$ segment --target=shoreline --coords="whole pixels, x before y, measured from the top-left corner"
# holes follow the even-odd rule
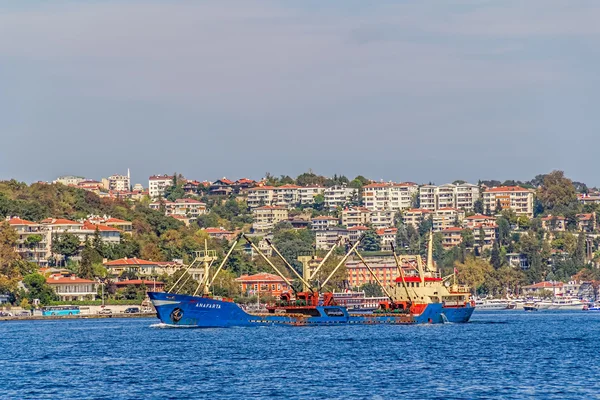
[[[66,316],[41,316],[37,315],[33,316],[24,316],[0,317],[0,322],[20,321],[43,320],[62,320],[85,319],[101,319],[120,318],[124,319],[133,318],[156,318],[156,313],[148,313],[144,314],[140,313],[136,313],[134,314],[109,314],[105,315],[99,314],[85,314]]]

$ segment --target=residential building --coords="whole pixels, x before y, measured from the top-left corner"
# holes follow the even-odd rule
[[[79,176],[61,176],[56,179],[52,182],[55,184],[59,183],[68,186],[76,186],[81,182],[85,180],[86,180],[86,178]]]
[[[97,282],[90,280],[79,278],[73,275],[67,277],[60,275],[52,275],[46,279],[46,283],[55,291],[61,301],[74,301],[95,300],[97,293]]]
[[[358,201],[358,189],[354,188],[350,188],[344,185],[338,185],[326,188],[323,192],[325,207],[330,210],[334,210],[339,207],[345,207],[349,203],[354,200]]]
[[[433,213],[432,221],[433,223],[433,231],[438,232],[444,230],[450,227],[457,226],[461,225],[465,216],[465,212],[462,210],[454,208],[447,207],[445,208],[438,208],[438,210]]]
[[[511,209],[519,216],[533,217],[533,201],[534,195],[532,190],[527,189],[517,186],[500,186],[502,187],[487,188],[483,194],[483,199],[484,207],[487,211],[488,207],[492,211],[498,211],[497,206],[499,203],[502,209]]]
[[[342,221],[342,225],[347,228],[351,228],[365,225],[370,224],[371,220],[371,212],[367,208],[361,207],[350,207],[342,210],[342,215],[341,219]]]
[[[373,183],[363,187],[363,200],[366,208],[371,211],[380,210],[402,211],[411,208],[413,196],[418,191],[416,184],[412,183]]]
[[[164,292],[165,283],[160,281],[153,280],[139,279],[134,279],[130,280],[125,280],[114,282],[117,289],[123,289],[129,286],[133,286],[137,288],[145,287],[147,291],[160,292]]]
[[[455,196],[456,186],[452,184],[446,184],[437,187],[436,189],[437,205],[436,210],[450,208],[456,208],[456,200]]]
[[[412,225],[416,229],[418,229],[421,223],[433,213],[433,211],[426,209],[421,208],[419,209],[410,209],[403,212],[402,217],[403,221],[405,225]]]
[[[207,212],[206,204],[197,200],[188,198],[182,198],[184,199],[179,199],[172,202],[163,200],[150,203],[149,208],[159,211],[163,206],[165,211],[165,216],[173,216],[175,215],[187,217],[197,217]]]
[[[521,268],[519,269],[525,270],[529,268],[529,265],[528,260],[526,255],[521,253],[509,253],[507,254],[506,255],[506,259],[509,264],[516,268]]]
[[[95,180],[83,180],[77,184],[77,187],[84,190],[92,192],[96,194],[100,194],[101,191],[105,189],[103,183]]]
[[[267,232],[271,231],[278,222],[284,221],[288,219],[288,211],[285,207],[277,206],[261,206],[253,209],[254,220],[253,227],[254,232]]]
[[[578,230],[582,232],[590,233],[596,231],[596,213],[595,212],[591,213],[578,214],[576,215],[577,221]]]
[[[116,228],[100,224],[94,224],[88,221],[84,221],[81,228],[81,232],[86,235],[86,239],[91,239],[94,235],[98,234],[101,239],[104,243],[111,244],[115,245],[120,243],[121,235],[121,231]]]
[[[375,232],[381,237],[381,249],[385,251],[392,251],[392,244],[395,243],[397,231],[397,228],[382,228],[384,229],[379,229]]]
[[[478,186],[473,184],[467,183],[463,183],[461,184],[455,185],[455,208],[461,209],[467,211],[473,211],[475,202],[480,199],[480,191]]]
[[[247,193],[249,189],[255,186],[256,182],[253,180],[245,178],[241,178],[236,181],[234,185],[235,191],[238,193]]]
[[[394,226],[394,220],[396,213],[395,211],[383,210],[374,210],[376,211],[371,211],[370,216],[370,220],[371,224],[374,229],[379,229],[386,228]]]
[[[133,229],[133,223],[131,222],[116,218],[109,217],[100,222],[104,224],[105,225],[111,227],[116,228],[125,233],[131,234]]]
[[[368,232],[369,228],[365,226],[355,226],[347,229],[348,235],[348,239],[353,245],[367,230]]]
[[[548,215],[548,216],[541,218],[542,228],[549,231],[553,231],[562,232],[566,231],[566,218],[562,216],[558,216]]]
[[[564,289],[564,282],[545,281],[521,287],[521,295],[525,297],[539,297],[547,293],[551,296],[561,296],[565,294]]]
[[[261,187],[256,187],[248,189],[248,196],[247,203],[250,208],[254,208],[263,206],[268,205],[272,205],[275,201],[275,187],[271,186],[263,186]]]
[[[331,227],[335,227],[339,224],[339,220],[337,218],[329,216],[318,216],[316,217],[311,219],[311,229],[314,230],[325,230]]]
[[[600,193],[589,193],[587,194],[578,194],[577,197],[579,201],[580,202],[585,205],[588,204],[600,204]]]
[[[346,264],[348,285],[353,288],[358,288],[367,283],[377,283],[373,276],[364,264],[359,260],[349,260]],[[389,263],[380,261],[381,262],[367,260],[373,272],[384,286],[395,285],[395,281],[398,276],[398,270],[394,262]]]
[[[462,234],[463,228],[459,227],[451,227],[443,230],[441,232],[443,238],[442,243],[444,248],[447,249],[460,245],[462,241]]]
[[[424,210],[435,211],[437,208],[437,199],[436,195],[437,187],[433,185],[424,185],[419,188],[419,208]]]
[[[164,195],[165,189],[173,184],[174,178],[173,176],[165,175],[154,175],[149,177],[149,195],[153,200]]]
[[[348,240],[349,233],[347,229],[337,227],[333,227],[326,230],[320,230],[315,232],[315,241],[317,250],[329,250],[337,242],[340,237],[344,240]]]
[[[268,273],[259,273],[254,275],[243,275],[236,279],[236,280],[240,285],[242,293],[249,295],[264,296],[270,296],[278,298],[282,294],[291,290],[286,281],[279,276]]]
[[[224,178],[217,180],[210,185],[209,190],[209,194],[214,195],[220,195],[227,196],[233,193],[233,188],[234,182],[224,177]]]
[[[107,269],[110,275],[114,277],[118,277],[125,273],[132,273],[141,278],[156,278],[165,274],[167,275],[171,275],[184,266],[176,262],[157,262],[135,258],[124,258],[105,262],[104,265]]]
[[[275,204],[283,207],[292,208],[298,204],[299,204],[300,200],[299,192],[301,187],[296,185],[286,184],[275,188]]]
[[[129,192],[131,189],[131,185],[130,178],[128,170],[128,175],[120,175],[116,174],[108,177],[107,179],[108,183],[107,187],[104,187],[108,190],[123,192]]]
[[[16,217],[7,217],[8,224],[16,231],[18,236],[16,250],[20,254],[23,259],[35,262],[42,266],[47,265],[46,258],[50,250],[50,237],[49,233],[42,225]]]

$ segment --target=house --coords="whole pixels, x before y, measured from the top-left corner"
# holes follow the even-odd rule
[[[171,275],[182,267],[182,264],[175,262],[157,262],[135,258],[123,258],[116,260],[108,261],[104,263],[104,266],[108,271],[111,276],[116,277],[120,276],[124,273],[132,273],[139,277],[147,278],[150,277],[158,277],[164,274]]]
[[[202,230],[205,232],[212,238],[224,240],[232,240],[235,236],[235,232],[229,231],[225,229],[222,227],[217,228],[213,227],[209,227]]]
[[[431,210],[422,208],[417,209],[413,209],[415,208],[404,211],[402,215],[403,223],[406,225],[412,225],[417,230],[419,226],[429,215],[433,215]]]
[[[256,232],[267,232],[272,231],[275,225],[279,222],[284,221],[288,219],[288,211],[285,207],[277,206],[261,206],[253,209],[253,214],[254,218],[253,229]]]
[[[367,225],[371,222],[371,212],[367,208],[361,207],[352,207],[346,208],[342,211],[341,221],[342,219],[342,225],[348,228]]]
[[[282,294],[289,291],[291,289],[284,279],[276,275],[268,273],[260,273],[252,275],[243,275],[236,279],[236,280],[240,285],[242,293],[249,295],[278,297]]]
[[[174,176],[164,175],[154,175],[149,177],[149,196],[153,199],[163,196],[166,188],[173,185],[174,180]]]
[[[481,223],[470,228],[473,232],[474,237],[476,246],[480,246],[483,249],[493,248],[492,247],[497,238],[497,226],[495,223],[491,223],[487,224]],[[483,246],[481,246],[482,241],[481,235],[483,231]]]
[[[288,208],[292,208],[297,205],[300,201],[300,191],[301,187],[296,185],[287,184],[275,188],[274,193],[275,198],[274,200],[274,204],[284,207]]]
[[[358,202],[358,189],[354,188],[350,188],[345,185],[337,185],[330,187],[326,188],[323,193],[324,197],[324,202],[326,209],[330,210],[334,210],[339,207],[344,207],[352,201]]]
[[[121,236],[121,232],[119,229],[100,224],[94,224],[88,221],[84,221],[81,230],[83,233],[84,231],[88,239],[98,234],[101,239],[104,243],[111,244],[115,245],[120,243]]]
[[[237,180],[234,184],[234,191],[237,193],[247,193],[249,189],[255,186],[256,182],[253,180],[245,178],[242,178]]]
[[[483,194],[483,198],[484,208],[496,212],[501,211],[496,207],[500,205],[501,209],[511,209],[519,216],[526,216],[529,218],[533,218],[533,202],[534,194],[532,190],[516,186],[499,186],[501,187],[486,188]]]
[[[364,226],[353,226],[355,227],[347,228],[348,235],[348,239],[353,245],[356,241],[360,240],[359,239],[365,232],[370,230],[368,227]]]
[[[541,218],[542,228],[549,231],[557,231],[562,232],[566,231],[566,218],[562,216],[558,216],[548,215],[548,216]]]
[[[118,229],[125,233],[131,234],[133,229],[132,228],[133,225],[132,222],[116,218],[109,217],[103,220],[104,225]]]
[[[521,253],[510,253],[506,254],[506,259],[509,265],[511,265],[516,268],[521,268],[519,269],[525,270],[529,268],[529,265],[528,260],[526,255]]]
[[[131,185],[129,173],[126,175],[122,175],[116,174],[112,175],[107,178],[107,185],[105,185],[105,189],[114,191],[127,192],[131,191]]]
[[[395,226],[394,222],[396,211],[386,210],[376,210],[370,212],[370,223],[374,229],[379,229],[391,227]]]
[[[381,239],[381,249],[385,251],[392,251],[392,244],[394,244],[396,239],[396,235],[398,230],[397,228],[386,228],[382,229],[379,229],[375,232],[379,235]]]
[[[335,227],[339,224],[339,220],[337,218],[330,216],[318,216],[316,217],[311,219],[311,229],[316,231],[317,230],[325,230],[331,227]]]
[[[95,300],[97,293],[97,283],[96,281],[79,278],[74,275],[66,277],[62,275],[52,275],[46,279],[46,283],[55,291],[61,301],[74,301]]]
[[[234,182],[224,177],[224,178],[218,180],[212,183],[209,189],[209,194],[214,195],[220,195],[227,196],[233,193],[233,188]]]
[[[198,194],[198,190],[201,186],[200,182],[196,180],[188,180],[182,187],[183,190],[186,195],[193,195]]]
[[[550,292],[552,296],[560,296],[564,294],[564,286],[563,282],[543,281],[545,282],[541,282],[521,287],[521,295],[528,297],[539,297],[545,293]]]

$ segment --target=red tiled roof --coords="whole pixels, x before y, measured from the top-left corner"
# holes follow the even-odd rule
[[[369,230],[369,228],[365,226],[357,226],[346,229],[349,231],[362,231]]]
[[[589,213],[585,214],[577,214],[576,217],[581,220],[589,220],[593,218],[593,214]]]
[[[497,218],[489,216],[488,216],[481,214],[475,214],[475,215],[467,217],[465,219],[470,220],[485,219],[489,219],[494,220]]]
[[[432,213],[432,211],[431,210],[416,208],[414,209],[409,209],[405,211],[405,213],[409,212],[412,213]]]
[[[523,286],[523,289],[529,289],[548,288],[561,287],[563,286],[563,282],[557,282],[543,281],[545,282],[541,282],[526,286]]]
[[[158,265],[161,263],[145,260],[140,259],[133,257],[135,258],[124,258],[116,260],[109,261],[103,264],[106,266],[112,266],[135,265]]]
[[[250,183],[255,183],[255,181],[247,178],[241,178],[236,181],[237,184]]]
[[[60,219],[62,218],[56,219],[52,219],[48,218],[41,222],[44,223],[48,223],[52,225],[81,225],[81,223],[73,221],[66,219]]]
[[[330,216],[318,216],[314,218],[311,219],[314,220],[337,220],[337,218]]]
[[[382,187],[386,187],[390,186],[389,184],[385,183],[373,183],[363,186],[363,188],[371,188]]]
[[[560,220],[565,220],[565,217],[561,216],[555,216],[549,215],[540,219],[544,220],[542,221]]]
[[[396,228],[384,228],[376,231],[376,232],[378,235],[389,234],[393,234],[397,233],[398,229]]]
[[[131,223],[131,222],[116,218],[110,218],[103,222],[106,224],[111,223]]]
[[[47,284],[62,284],[66,283],[70,284],[75,283],[95,283],[95,281],[91,280],[84,279],[72,276],[73,277],[67,277],[55,275],[48,277],[46,281]]]
[[[23,219],[17,217],[13,217],[8,220],[8,223],[11,225],[35,225],[35,223],[27,220],[23,220]]]
[[[272,206],[267,205],[263,206],[255,208],[255,210],[262,210],[277,209],[281,209],[281,210],[285,209],[285,207],[279,206]]]
[[[299,186],[291,184],[286,184],[275,188],[278,189],[299,189],[302,187],[300,186]]]
[[[458,232],[463,231],[464,228],[458,227],[450,227],[443,230],[442,229],[442,233],[447,232]]]
[[[270,282],[285,283],[285,281],[280,277],[276,275],[268,273],[259,273],[254,275],[243,275],[236,279],[236,281],[245,282]]]
[[[264,185],[266,186],[262,186],[249,189],[249,190],[253,191],[262,190],[272,190],[276,189],[276,187],[270,186]]]
[[[119,232],[120,230],[116,228],[107,226],[106,225],[96,224],[90,223],[92,222],[85,221],[83,224],[83,229],[88,230],[94,230],[98,229],[98,231],[108,231]]]
[[[448,207],[442,207],[444,208],[439,208],[438,211],[462,211],[458,209],[457,208],[449,207]]]

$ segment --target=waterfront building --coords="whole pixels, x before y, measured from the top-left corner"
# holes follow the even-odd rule
[[[497,206],[499,203],[502,209],[511,209],[519,216],[526,216],[533,219],[533,202],[534,194],[532,190],[523,188],[518,186],[499,186],[501,187],[486,188],[483,194],[483,198],[484,208],[492,211],[497,212]]]
[[[74,275],[66,277],[62,275],[52,275],[46,279],[46,283],[55,291],[61,301],[74,301],[95,300],[97,293],[97,282],[91,280],[79,278]]]
[[[165,189],[173,184],[174,178],[173,176],[165,175],[154,175],[149,177],[149,196],[153,199],[157,198],[164,195]]]
[[[291,289],[283,279],[276,275],[268,273],[260,273],[252,275],[243,275],[236,279],[236,280],[240,285],[242,293],[249,295],[264,296],[270,296],[278,298],[282,293],[290,291]]]
[[[566,294],[564,288],[564,282],[548,281],[544,281],[533,284],[521,287],[521,295],[525,297],[539,297],[548,292],[551,292],[553,296],[561,296]]]
[[[285,207],[277,206],[261,206],[253,209],[253,214],[254,218],[253,229],[256,232],[268,232],[272,231],[274,227],[277,223],[288,219],[288,211]]]

